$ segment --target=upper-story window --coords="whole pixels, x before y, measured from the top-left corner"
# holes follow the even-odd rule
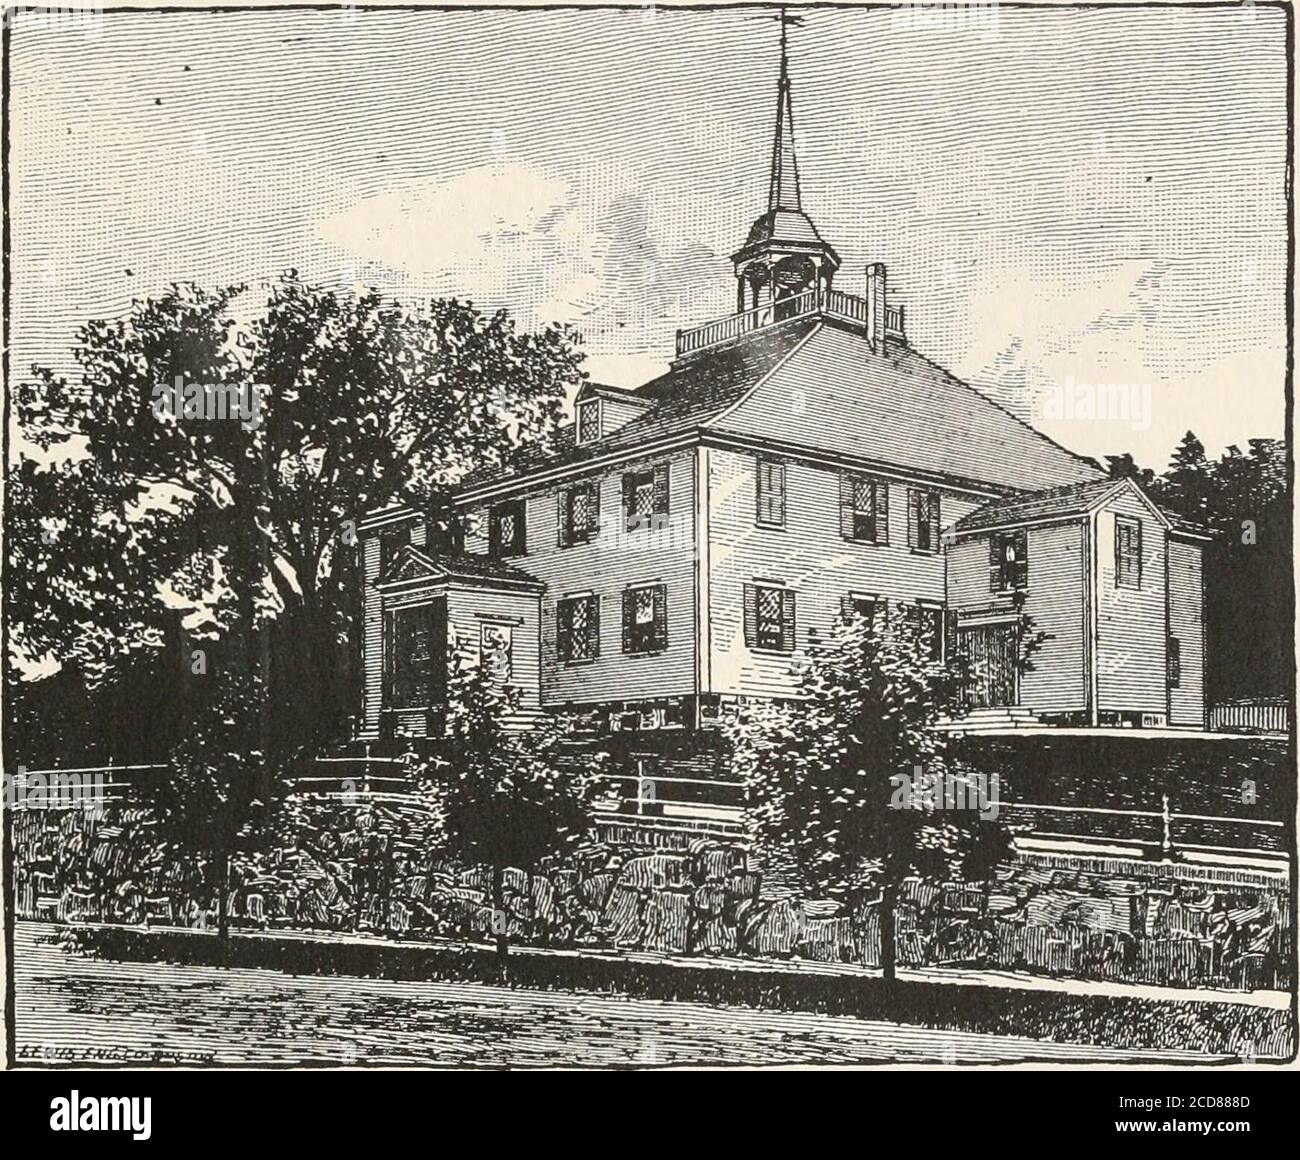
[[[758,523],[773,526],[783,526],[785,522],[785,463],[760,458],[756,463],[756,519]]]
[[[599,656],[599,596],[594,593],[561,599],[557,605],[557,650],[560,660],[567,663],[594,660]]]
[[[580,445],[596,441],[601,437],[601,408],[599,399],[591,399],[579,403],[577,407],[576,424],[576,442]]]
[[[600,519],[599,500],[599,482],[593,480],[560,490],[558,494],[558,513],[559,547],[566,547],[594,540],[598,536]]]
[[[497,559],[524,554],[526,549],[525,505],[524,500],[514,500],[492,506],[490,517],[490,554]]]
[[[786,588],[756,583],[744,585],[744,628],[747,647],[760,650],[792,652],[795,646],[796,630],[796,596],[794,591]]]
[[[909,488],[908,493],[908,519],[909,547],[922,552],[935,552],[939,550],[940,497],[938,492],[925,489]]]
[[[840,494],[841,516],[841,532],[846,539],[884,545],[889,544],[888,485],[885,481],[866,476],[843,473],[841,477]]]
[[[384,577],[403,547],[411,541],[411,524],[404,521],[381,528],[379,532],[380,562],[379,575]]]
[[[649,468],[627,473],[623,477],[623,503],[626,531],[632,531],[645,527],[659,526],[666,521],[669,513],[669,477],[667,464],[660,464]]]
[[[1115,581],[1117,587],[1141,588],[1141,555],[1142,549],[1141,522],[1135,518],[1117,517],[1115,523]]]
[[[630,588],[623,592],[623,616],[622,621],[623,651],[629,653],[642,653],[662,650],[667,647],[666,586],[661,583]]]
[[[1027,532],[1023,530],[993,534],[990,538],[990,591],[997,592],[1027,589],[1028,570]]]

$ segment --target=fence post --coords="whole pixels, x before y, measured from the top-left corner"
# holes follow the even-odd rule
[[[370,742],[366,742],[364,748],[364,757],[362,785],[363,792],[368,795],[371,787],[370,783],[371,779],[371,746]]]
[[[1171,817],[1168,794],[1162,794],[1162,821],[1163,825],[1162,846],[1162,860],[1167,861],[1172,861],[1171,822]]]

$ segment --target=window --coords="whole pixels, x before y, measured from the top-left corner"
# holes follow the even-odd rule
[[[1141,525],[1140,520],[1117,516],[1115,523],[1115,581],[1117,587],[1141,588]]]
[[[669,508],[668,464],[661,464],[648,469],[628,473],[623,476],[623,502],[626,530],[630,532],[645,527],[659,527],[667,519]]]
[[[577,408],[577,419],[576,442],[581,445],[598,440],[601,435],[601,423],[600,402],[597,398],[580,403]]]
[[[590,661],[599,656],[599,599],[597,595],[592,594],[562,599],[557,606],[557,648],[562,662]]]
[[[795,606],[795,593],[790,589],[758,584],[745,584],[744,589],[744,624],[746,645],[752,649],[787,652],[792,652],[795,646],[796,617]]]
[[[885,603],[876,597],[857,594],[852,594],[841,599],[841,616],[847,622],[858,616],[863,617],[870,626],[876,626],[878,613],[882,611]]]
[[[1170,637],[1168,641],[1167,656],[1167,675],[1169,688],[1179,688],[1181,681],[1181,643],[1178,638]]]
[[[990,591],[997,592],[1026,589],[1028,576],[1027,533],[1023,530],[993,534],[990,538]]]
[[[481,626],[480,655],[481,668],[492,680],[502,684],[508,683],[512,675],[512,627],[508,625],[486,623]]]
[[[405,522],[383,528],[379,531],[380,561],[379,576],[385,576],[403,547],[410,542],[410,525]]]
[[[664,650],[667,646],[666,600],[666,585],[659,584],[626,589],[623,594],[622,623],[623,651],[627,653],[643,653]]]
[[[561,490],[558,495],[559,547],[565,547],[590,542],[597,537],[599,530],[599,482],[594,481]]]
[[[757,488],[756,499],[756,519],[758,523],[777,526],[783,526],[785,522],[785,464],[778,462],[760,459],[756,463]]]
[[[925,654],[929,660],[937,662],[942,661],[944,654],[945,614],[942,605],[922,604],[917,607],[918,626],[924,648]]]
[[[490,555],[498,559],[525,554],[526,537],[524,501],[519,500],[495,505],[490,512]]]
[[[939,547],[940,500],[939,493],[922,489],[908,489],[909,547],[922,552],[937,552]]]
[[[845,473],[841,477],[841,533],[847,539],[884,545],[889,543],[888,518],[888,485],[884,481]]]

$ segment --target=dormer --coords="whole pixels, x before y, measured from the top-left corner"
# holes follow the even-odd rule
[[[586,383],[579,391],[575,404],[575,422],[574,429],[575,445],[582,446],[593,444],[616,431],[641,414],[652,404],[653,400],[639,397],[637,392],[600,384]]]

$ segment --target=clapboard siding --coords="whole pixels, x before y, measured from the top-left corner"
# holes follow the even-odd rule
[[[363,736],[378,736],[382,693],[382,597],[374,585],[380,566],[380,543],[377,535],[363,537],[364,615],[364,675]]]
[[[600,477],[600,531],[592,543],[558,547],[558,487],[551,485],[526,497],[526,554],[508,561],[547,585],[541,603],[541,697],[546,706],[656,697],[687,696],[695,693],[695,587],[694,566],[695,450],[668,457],[654,457],[625,464]],[[622,653],[621,613],[623,592],[628,586],[655,583],[666,586],[668,648],[652,655]],[[584,591],[600,595],[600,655],[595,661],[565,664],[558,662],[556,643],[556,608],[558,600]],[[669,466],[669,515],[665,526],[626,532],[622,516],[622,476],[628,472],[666,462]],[[476,505],[465,512],[465,550],[478,553],[487,551],[488,505]]]
[[[1028,535],[1029,585],[1023,612],[1031,619],[1030,632],[1047,634],[1039,650],[1029,659],[1033,669],[1020,675],[1020,704],[1039,713],[1081,712],[1087,708],[1085,653],[1085,598],[1084,526],[1080,523],[1031,528]]]
[[[1169,606],[1170,635],[1180,641],[1181,674],[1179,686],[1170,691],[1170,725],[1200,727],[1205,723],[1202,547],[1198,544],[1171,539],[1168,544],[1169,558]]]
[[[1087,708],[1086,649],[1084,530],[1082,522],[1027,528],[1028,583],[1022,611],[1031,621],[1030,632],[1048,634],[1030,660],[1032,670],[1020,674],[1019,704],[1043,714],[1083,712]],[[1012,595],[990,591],[989,537],[963,538],[948,550],[948,604],[956,612],[992,609],[1011,611]]]
[[[917,553],[908,547],[907,483],[892,480],[889,490],[890,545],[886,546],[846,541],[840,531],[840,472],[787,459],[785,468],[786,518],[782,529],[757,525],[755,457],[747,453],[711,448],[708,453],[708,605],[710,612],[710,651],[703,682],[705,692],[753,696],[784,696],[794,692],[789,655],[755,653],[745,646],[743,616],[744,585],[759,580],[777,581],[796,591],[796,639],[799,649],[807,644],[809,627],[828,628],[841,611],[841,598],[854,591],[895,601],[945,600],[945,569],[943,553]],[[970,496],[944,492],[941,501],[941,526],[946,527],[978,505]]]
[[[362,534],[364,588],[363,597],[363,639],[364,687],[362,725],[359,735],[364,738],[378,736],[382,696],[382,618],[384,601],[375,584],[379,577],[381,558],[380,535],[403,524],[408,527],[409,543],[422,548],[427,540],[424,520],[414,516],[401,520],[388,522]]]
[[[1166,636],[1166,530],[1132,491],[1125,490],[1097,511],[1097,707],[1100,712],[1121,711],[1165,714],[1167,710]],[[1142,563],[1140,588],[1116,587],[1115,524],[1117,515],[1134,517],[1141,522]]]
[[[449,656],[462,647],[477,657],[480,651],[482,626],[486,623],[508,624],[511,629],[511,685],[520,691],[520,708],[536,710],[539,706],[540,641],[538,597],[534,594],[495,592],[474,588],[452,586],[448,591]]]

